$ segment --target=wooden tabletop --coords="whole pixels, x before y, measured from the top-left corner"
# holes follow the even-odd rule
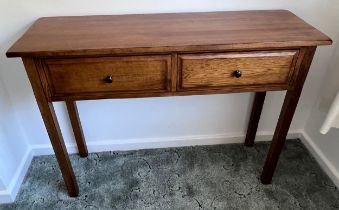
[[[331,39],[290,12],[285,10],[265,10],[261,11],[247,11],[192,13],[150,14],[128,15],[94,16],[50,17],[39,18],[7,52],[7,57],[16,57],[80,55],[105,55],[110,54],[147,52],[152,53],[189,51],[200,49],[204,50],[252,48],[306,46],[310,46],[331,44]]]

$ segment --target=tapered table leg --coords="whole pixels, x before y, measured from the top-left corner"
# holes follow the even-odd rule
[[[70,120],[75,138],[80,156],[83,157],[87,157],[88,155],[87,147],[82,129],[80,120],[76,104],[76,102],[71,100],[66,100],[66,105],[68,112]]]
[[[246,136],[245,142],[245,146],[249,146],[250,147],[254,145],[255,138],[259,122],[263,106],[266,94],[266,92],[258,92],[254,94],[256,95],[255,96],[251,113]]]
[[[315,52],[316,47],[310,47],[308,48],[303,48],[300,53],[301,58],[302,58],[298,75],[296,85],[293,90],[287,91],[285,98],[272,141],[261,176],[261,180],[263,184],[267,184],[271,183],[274,172],[276,168],[278,162],[279,156],[283,148],[290,125],[301,94],[303,86],[305,80]]]
[[[22,58],[29,77],[41,114],[49,136],[52,145],[64,179],[68,192],[71,197],[75,197],[78,195],[79,191],[77,183],[70,160],[66,149],[62,135],[60,129],[56,116],[53,105],[44,89],[44,82],[41,80],[42,74],[39,67],[39,62],[35,62],[35,60],[30,58]]]

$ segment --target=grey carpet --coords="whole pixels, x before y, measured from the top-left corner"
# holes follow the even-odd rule
[[[339,191],[320,168],[299,140],[289,140],[286,144],[281,156],[272,185],[262,185],[259,180],[260,174],[268,148],[268,143],[258,143],[254,148],[247,148],[240,144],[217,145],[132,151],[95,153],[90,154],[88,158],[82,158],[72,154],[71,159],[80,189],[80,194],[78,198],[72,198],[68,197],[61,175],[54,156],[41,156],[34,159],[15,202],[11,204],[0,205],[0,209],[122,209],[261,209],[339,209]]]

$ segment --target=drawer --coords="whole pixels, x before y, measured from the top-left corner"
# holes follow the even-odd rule
[[[197,89],[206,88],[215,89],[229,87],[246,86],[253,87],[266,85],[279,86],[287,86],[293,78],[295,65],[298,52],[297,50],[293,51],[267,51],[245,52],[224,53],[210,54],[185,54],[179,55],[178,74],[178,83],[179,89]]]
[[[170,85],[171,56],[167,55],[154,56],[138,56],[116,57],[81,58],[63,59],[48,59],[43,61],[45,72],[50,88],[52,95],[63,95],[84,93],[107,92],[154,92],[160,92],[169,91]]]

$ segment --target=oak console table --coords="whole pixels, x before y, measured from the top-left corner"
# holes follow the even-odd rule
[[[29,78],[65,182],[70,196],[77,196],[79,190],[53,107],[52,101],[65,101],[66,103],[80,155],[85,158],[88,154],[75,102],[77,100],[113,98],[124,98],[189,95],[240,92],[256,92],[246,138],[245,145],[249,146],[253,145],[260,116],[267,91],[287,90],[282,109],[261,177],[262,184],[270,183],[304,84],[317,45],[331,45],[331,39],[290,12],[283,10],[262,11],[217,12],[197,13],[156,14],[67,17],[46,17],[38,19],[7,52],[7,57],[22,57]]]

